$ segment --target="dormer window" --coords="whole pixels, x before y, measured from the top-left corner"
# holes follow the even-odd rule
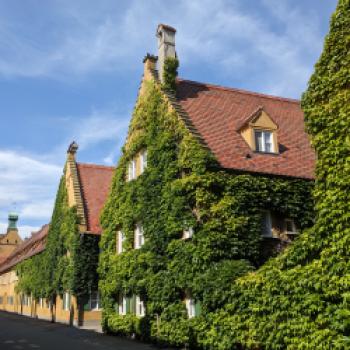
[[[258,152],[274,153],[273,137],[273,133],[272,131],[260,130],[254,130],[255,140],[255,150]]]
[[[278,149],[277,134],[278,126],[266,112],[263,107],[260,107],[246,119],[244,121],[238,128],[237,130],[253,151],[257,152],[266,153],[278,153]]]

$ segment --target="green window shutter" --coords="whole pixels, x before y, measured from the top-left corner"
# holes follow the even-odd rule
[[[119,315],[119,304],[117,301],[114,305],[114,308],[117,315]]]
[[[195,316],[200,316],[202,311],[201,309],[201,305],[200,301],[196,301],[195,306]]]
[[[130,312],[133,314],[137,313],[136,312],[136,295],[134,295],[131,297],[130,304]]]
[[[130,305],[131,307],[131,299],[130,297],[126,297],[126,312],[127,314],[131,312]]]

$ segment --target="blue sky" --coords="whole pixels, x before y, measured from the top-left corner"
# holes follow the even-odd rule
[[[50,220],[56,190],[65,160],[67,145],[75,139],[80,146],[78,161],[111,165],[116,164],[126,133],[143,71],[142,59],[147,52],[157,54],[155,31],[158,23],[170,24],[177,29],[176,43],[180,64],[179,75],[184,78],[284,96],[298,98],[305,89],[314,65],[322,49],[324,37],[328,30],[330,16],[336,5],[336,0],[321,1],[317,0],[182,0],[170,2],[154,0],[102,0],[98,1],[72,0],[0,0],[0,98],[1,106],[0,169],[0,231],[5,231],[7,224],[7,213],[14,208],[20,213],[20,233],[25,236]]]

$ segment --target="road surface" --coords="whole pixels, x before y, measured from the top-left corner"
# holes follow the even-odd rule
[[[52,323],[14,314],[6,313],[0,311],[0,350],[81,350],[154,350],[158,348],[149,345],[115,336],[108,336],[91,331],[83,330],[56,323]]]

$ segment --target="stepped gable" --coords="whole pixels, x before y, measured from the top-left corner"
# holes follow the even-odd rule
[[[300,105],[301,101],[256,93],[237,89],[218,86],[186,80],[178,79],[176,99],[182,109],[187,115],[195,129],[215,156],[218,161],[223,168],[247,172],[261,173],[308,179],[314,179],[315,159],[315,153],[311,146],[309,138],[304,129],[304,117]],[[279,154],[258,153],[253,151],[245,141],[239,132],[240,127],[258,108],[263,108],[279,126],[277,131]]]
[[[43,226],[40,230],[35,233],[32,233],[32,236],[19,245],[6,259],[1,262],[0,269],[0,274],[10,270],[19,263],[31,257],[40,253],[45,249],[46,245],[46,241],[49,229],[49,224]]]
[[[85,214],[87,222],[87,227],[88,233],[100,235],[102,231],[99,220],[101,212],[108,196],[115,168],[106,166],[81,163],[77,163],[77,168],[83,201]]]

